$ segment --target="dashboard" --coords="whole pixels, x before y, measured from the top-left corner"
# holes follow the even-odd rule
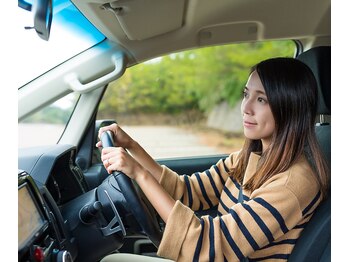
[[[64,261],[68,262],[73,261],[72,253],[75,253],[73,245],[70,245],[66,238],[68,235],[65,231],[62,221],[57,221],[53,211],[49,208],[32,178],[25,171],[19,170],[18,175],[18,261]]]
[[[68,145],[63,146],[42,147],[20,150],[19,157],[18,186],[18,247],[19,261],[73,261],[77,254],[77,245],[76,241],[69,231],[66,220],[62,217],[61,208],[64,204],[86,192],[88,188],[82,172],[77,165],[74,164],[75,152],[75,148]]]
[[[121,247],[126,233],[121,218],[128,223],[127,227],[134,227],[132,224],[134,220],[126,206],[124,198],[117,185],[111,181],[113,177],[108,177],[102,184],[94,188],[89,188],[83,172],[76,164],[76,147],[69,145],[56,145],[45,147],[39,147],[19,150],[18,167],[18,261],[97,261],[105,255]],[[114,221],[115,227],[124,229],[109,232],[110,221]],[[115,211],[119,219],[115,220],[114,215]],[[100,175],[97,171],[96,176]]]
[[[25,149],[20,151],[19,162],[19,168],[25,171],[32,176],[35,181],[42,185],[45,185],[58,206],[62,205],[72,199],[84,193],[88,190],[88,186],[84,178],[82,170],[75,164],[75,156],[76,152],[75,147],[67,145],[59,145],[61,146],[43,147]]]

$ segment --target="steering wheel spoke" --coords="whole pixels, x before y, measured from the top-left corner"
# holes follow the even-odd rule
[[[126,231],[122,221],[116,208],[111,198],[106,190],[104,190],[105,193],[108,199],[113,210],[115,216],[114,217],[109,223],[106,227],[101,228],[101,230],[104,236],[108,236],[115,233],[120,232],[122,232],[123,236],[126,236]],[[118,226],[114,226],[117,224],[118,224]]]

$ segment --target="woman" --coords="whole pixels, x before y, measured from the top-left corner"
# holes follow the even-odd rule
[[[325,198],[329,184],[327,167],[321,155],[315,136],[314,127],[317,105],[317,92],[316,81],[310,69],[300,61],[290,58],[273,58],[259,63],[252,70],[243,93],[244,97],[241,107],[243,118],[244,133],[246,140],[242,149],[214,165],[209,170],[189,176],[180,176],[166,167],[161,166],[150,157],[140,145],[115,124],[100,129],[99,134],[107,130],[112,131],[119,148],[103,148],[101,159],[109,173],[115,170],[121,171],[136,181],[166,224],[162,240],[158,250],[159,256],[178,261],[240,261],[246,258],[250,260],[287,260],[304,226],[308,222],[319,203]],[[199,218],[195,216],[194,211],[210,208],[218,204],[218,216],[214,218],[209,216]],[[118,261],[118,254],[105,257],[104,261]]]

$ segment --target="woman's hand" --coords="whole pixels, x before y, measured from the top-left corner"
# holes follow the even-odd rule
[[[139,166],[143,171],[147,170],[157,181],[159,181],[162,173],[162,168],[142,147],[125,132],[124,132],[122,128],[116,124],[113,124],[108,126],[100,128],[98,135],[99,139],[102,133],[108,131],[112,131],[114,141],[117,147],[121,147],[125,149],[123,150],[119,149],[119,157],[124,157],[118,165],[120,166],[113,165],[117,162],[111,154],[109,158],[105,157],[103,158],[103,150],[102,153],[102,161],[108,172],[110,174],[115,170],[124,172],[124,173],[132,178],[133,174],[136,174],[134,169],[138,170]],[[136,164],[133,165],[128,168],[123,165],[127,162],[125,161],[129,161]],[[98,147],[102,147],[101,140],[95,145]],[[134,171],[129,172],[131,168]],[[127,149],[128,153],[124,150]],[[126,171],[123,169],[129,169]],[[107,152],[106,149],[104,152]],[[131,155],[127,154],[130,153]]]
[[[106,148],[103,148],[101,158],[104,166],[110,175],[114,171],[119,171],[123,173],[132,179],[136,179],[137,174],[145,173],[144,169],[131,155],[127,153],[125,149],[120,147],[110,147]]]
[[[113,139],[115,143],[118,147],[122,147],[127,149],[131,149],[133,144],[136,142],[118,125],[114,123],[108,126],[103,127],[99,129],[98,136],[100,138],[102,133],[110,130],[113,135]],[[96,147],[102,147],[102,144],[100,140],[96,145]]]

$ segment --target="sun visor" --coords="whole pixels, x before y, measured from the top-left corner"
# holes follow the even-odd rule
[[[132,0],[120,0],[104,4],[103,4],[102,8],[112,12],[116,17],[122,29],[130,40],[142,40],[166,33],[181,28],[184,23],[185,0],[140,0],[136,1]]]

